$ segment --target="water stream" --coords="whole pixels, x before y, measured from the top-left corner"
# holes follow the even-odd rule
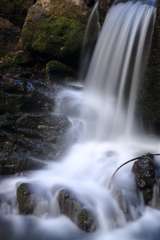
[[[107,16],[95,49],[85,81],[84,91],[76,88],[63,89],[57,96],[57,112],[62,112],[67,115],[72,125],[69,132],[68,138],[73,139],[75,143],[71,145],[63,157],[57,162],[47,162],[43,170],[30,172],[17,176],[1,179],[0,184],[0,194],[4,200],[0,208],[0,240],[7,240],[38,240],[65,240],[69,239],[94,240],[136,239],[158,240],[160,235],[159,221],[160,217],[160,211],[144,205],[143,199],[135,194],[136,190],[135,185],[131,171],[132,163],[125,166],[118,172],[112,182],[111,189],[106,189],[110,178],[117,167],[126,161],[130,159],[148,152],[158,153],[160,148],[160,142],[153,134],[149,136],[142,134],[134,116],[134,111],[138,84],[148,54],[155,18],[156,10],[152,1],[132,3],[134,2],[119,3],[112,6]],[[57,199],[58,190],[62,188],[70,190],[76,194],[96,216],[97,228],[94,233],[86,233],[82,231],[68,218],[60,214]],[[41,196],[34,216],[19,216],[18,211],[18,206],[16,198],[16,189],[22,183],[30,183],[35,187],[34,191]],[[131,217],[136,221],[128,223],[113,196],[113,190],[120,187],[124,189],[125,195],[130,197],[135,203],[130,205]],[[139,219],[138,213],[142,215]],[[65,99],[69,99],[66,104]]]

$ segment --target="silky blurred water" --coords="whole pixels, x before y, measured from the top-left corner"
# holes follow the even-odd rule
[[[0,213],[0,240],[20,240],[31,239],[48,240],[52,239],[97,240],[136,239],[154,240],[159,238],[160,230],[159,226],[160,212],[150,207],[145,207],[142,196],[137,195],[136,188],[131,170],[132,163],[128,164],[119,170],[112,181],[110,190],[106,187],[114,171],[123,163],[128,160],[142,155],[148,152],[157,153],[160,148],[159,139],[152,134],[148,135],[143,134],[134,117],[134,109],[138,84],[150,44],[156,12],[154,5],[129,2],[122,4],[113,5],[109,11],[96,46],[86,78],[84,86],[64,88],[57,95],[57,104],[56,111],[67,115],[71,123],[67,137],[70,147],[58,162],[47,162],[43,170],[27,172],[17,176],[6,177],[0,179],[0,194],[1,198]],[[96,231],[92,233],[86,233],[79,229],[71,220],[60,213],[57,196],[60,189],[68,189],[95,215],[97,227]],[[20,216],[18,212],[18,205],[16,197],[16,189],[22,183],[30,183],[34,191],[39,197],[34,216]],[[119,188],[123,190],[128,198],[135,199],[135,203],[130,206],[131,216],[136,221],[128,223],[113,194],[114,190]],[[160,160],[158,156],[156,161]]]

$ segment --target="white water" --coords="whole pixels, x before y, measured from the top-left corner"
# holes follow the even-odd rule
[[[134,239],[159,239],[159,229],[160,212],[149,207],[145,207],[143,203],[143,199],[137,199],[133,177],[131,171],[132,164],[128,164],[119,171],[114,178],[111,187],[111,191],[107,189],[108,182],[116,168],[124,162],[134,157],[139,156],[147,152],[158,153],[160,148],[160,143],[156,137],[139,134],[133,134],[133,131],[138,128],[135,123],[134,118],[134,107],[138,82],[140,75],[142,56],[144,53],[143,47],[147,33],[147,26],[149,26],[150,19],[155,13],[155,7],[139,3],[135,4],[129,3],[115,5],[110,11],[107,17],[96,48],[87,76],[85,91],[65,89],[58,94],[57,101],[66,105],[57,104],[57,111],[66,113],[72,123],[70,131],[70,138],[75,139],[75,143],[68,150],[64,157],[57,162],[47,162],[44,170],[37,171],[26,173],[26,176],[16,176],[0,180],[0,193],[5,198],[0,209],[0,240],[9,240],[36,239],[43,240],[58,239],[62,240],[73,239],[101,240]],[[97,230],[93,233],[86,234],[81,231],[66,217],[61,215],[58,206],[56,199],[57,195],[57,189],[69,189],[75,193],[78,199],[81,199],[89,209],[95,213],[97,220]],[[19,185],[27,182],[31,183],[35,186],[35,192],[41,196],[37,209],[34,216],[19,216],[16,198],[16,190]],[[136,221],[132,223],[127,223],[124,216],[112,194],[112,190],[122,187],[127,197],[131,194],[131,199],[135,199],[135,204],[130,204],[131,215]],[[129,93],[124,100],[126,80],[132,83],[131,91],[127,89]],[[135,54],[131,54],[135,40],[136,31],[139,31],[138,40],[136,40]],[[128,78],[128,69],[132,64],[132,79]],[[138,212],[142,214],[141,218],[137,219]],[[63,99],[69,99],[68,105]],[[130,57],[133,58],[130,62]]]

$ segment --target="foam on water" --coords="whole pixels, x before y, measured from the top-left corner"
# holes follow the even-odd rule
[[[160,215],[159,211],[144,206],[143,199],[139,199],[134,195],[135,187],[131,171],[132,163],[128,164],[121,169],[117,173],[112,182],[111,189],[107,189],[108,183],[112,175],[116,168],[129,159],[137,157],[147,152],[156,153],[160,150],[160,141],[154,136],[147,136],[143,134],[133,134],[133,129],[140,129],[134,123],[134,107],[137,87],[142,65],[141,63],[143,59],[142,55],[146,53],[146,46],[149,47],[150,41],[144,41],[148,35],[148,27],[153,26],[155,15],[155,7],[147,4],[136,3],[128,2],[129,3],[113,5],[107,17],[96,48],[93,57],[86,79],[86,83],[85,90],[67,89],[62,90],[57,96],[57,106],[56,111],[61,112],[67,115],[72,125],[69,131],[68,137],[71,141],[75,141],[60,160],[56,162],[46,162],[46,167],[42,170],[29,172],[25,175],[6,178],[0,180],[0,194],[2,201],[0,209],[0,236],[3,236],[3,240],[37,239],[41,240],[48,239],[65,240],[69,239],[94,240],[117,240],[117,238],[128,239],[159,239],[159,225]],[[60,189],[69,189],[84,203],[87,208],[94,212],[98,222],[97,230],[94,233],[86,234],[82,231],[66,217],[61,215],[58,205],[57,198],[57,194]],[[18,205],[16,199],[16,189],[22,183],[31,183],[35,192],[41,196],[38,207],[35,213],[36,216],[20,216],[18,213]],[[112,194],[113,189],[120,187],[129,195],[132,191],[131,197],[137,201],[137,208],[132,206],[132,216],[136,221],[132,223],[127,223],[122,212]],[[130,70],[133,76],[128,88],[127,82],[130,75]],[[144,215],[137,221],[137,211]]]

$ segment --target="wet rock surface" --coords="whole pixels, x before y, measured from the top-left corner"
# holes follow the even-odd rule
[[[160,79],[160,68],[159,70],[160,62],[160,3],[158,0],[157,3],[157,9],[156,18],[153,35],[152,39],[150,52],[147,63],[147,67],[143,78],[140,83],[139,90],[139,92],[137,102],[137,109],[142,118],[145,123],[144,128],[145,126],[145,130],[149,132],[149,128],[153,126],[155,130],[155,133],[160,133]]]
[[[96,222],[94,214],[85,206],[82,200],[78,200],[74,194],[69,191],[63,190],[62,189],[59,193],[58,198],[59,205],[61,213],[67,216],[81,229],[87,232],[93,232],[96,228]]]
[[[139,192],[134,189],[121,188],[116,188],[115,190],[114,188],[113,195],[115,199],[116,199],[118,203],[120,208],[122,211],[127,222],[134,221],[138,219],[141,215],[141,208],[140,210],[141,201],[140,197],[138,193]]]
[[[151,156],[145,156],[136,161],[133,165],[132,171],[133,171],[135,177],[135,181],[138,188],[142,193],[144,198],[145,204],[148,204],[151,199],[152,199],[153,191],[153,187],[155,183],[155,177],[153,161],[153,157]]]
[[[15,71],[15,75],[11,75],[6,72],[0,76],[0,129],[0,175],[10,174],[14,174],[19,171],[24,171],[36,169],[43,166],[42,162],[36,160],[56,160],[61,155],[65,148],[64,137],[70,125],[70,123],[66,116],[61,114],[57,115],[53,114],[55,106],[55,100],[58,92],[62,87],[62,85],[48,81],[44,78],[39,78],[39,75],[30,70],[22,70],[19,66],[12,69]]]

